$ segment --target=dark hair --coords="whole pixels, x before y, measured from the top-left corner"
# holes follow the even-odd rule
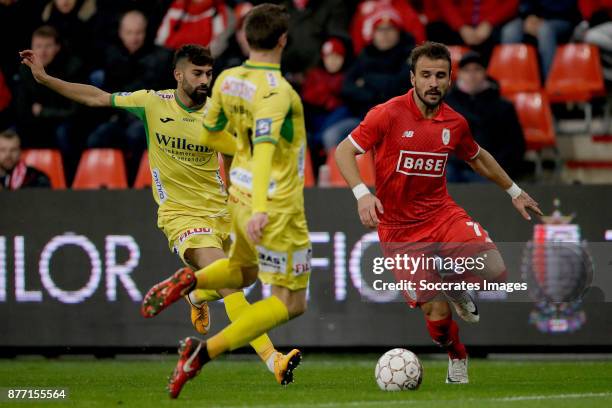
[[[32,35],[32,38],[36,37],[51,38],[54,40],[56,44],[60,44],[60,37],[58,32],[54,27],[47,25],[43,25],[35,30]]]
[[[284,7],[268,3],[264,3],[255,7],[248,12],[245,18],[245,31],[248,44],[252,49],[259,50],[272,50],[277,46],[279,38],[288,31],[289,23],[289,15]]]
[[[179,62],[186,59],[187,60],[195,65],[202,66],[209,65],[213,65],[213,58],[208,48],[197,44],[187,44],[182,46],[175,52],[173,64],[175,68]]]
[[[435,42],[430,42],[428,41],[414,48],[411,53],[409,58],[410,62],[410,70],[414,73],[419,58],[424,57],[433,60],[438,60],[443,59],[447,61],[449,65],[449,73],[450,71],[451,63],[451,59],[450,52],[447,47],[443,44]]]
[[[16,139],[20,139],[19,135],[13,130],[10,128],[0,132],[0,138],[9,139],[9,140]]]

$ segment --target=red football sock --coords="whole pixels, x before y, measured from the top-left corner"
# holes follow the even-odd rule
[[[459,338],[459,330],[457,325],[450,315],[447,318],[435,321],[427,320],[426,321],[427,328],[433,341],[446,349],[450,358],[453,359],[465,359],[467,356],[466,348],[461,342]]]

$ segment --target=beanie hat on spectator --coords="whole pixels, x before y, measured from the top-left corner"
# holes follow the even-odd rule
[[[390,7],[385,7],[387,8],[383,8],[373,15],[371,20],[373,31],[381,24],[385,23],[389,23],[399,29],[403,28],[402,27],[402,21],[400,16],[398,12],[394,8]]]
[[[343,57],[346,55],[346,50],[344,44],[339,39],[335,38],[328,39],[322,46],[321,51],[322,58],[323,57],[333,54],[337,54]]]
[[[245,18],[247,14],[254,6],[249,2],[242,2],[244,3],[239,3],[235,8],[234,12],[235,14],[236,24],[236,28],[239,29],[241,28],[244,22]]]
[[[473,51],[469,51],[464,54],[460,60],[459,64],[459,68],[462,68],[467,65],[471,63],[475,63],[483,67],[484,68],[486,68],[486,64],[482,56],[477,52]]]

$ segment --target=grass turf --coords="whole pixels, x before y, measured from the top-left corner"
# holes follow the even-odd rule
[[[217,361],[204,368],[200,375],[186,385],[178,401],[170,401],[165,393],[165,380],[174,367],[175,359],[125,361],[121,360],[0,360],[0,387],[5,394],[8,388],[30,387],[43,388],[69,387],[69,398],[61,402],[8,402],[5,395],[0,396],[0,405],[70,406],[103,407],[117,406],[136,407],[171,407],[184,406],[229,407],[252,406],[264,408],[293,406],[306,407],[377,407],[381,406],[456,407],[556,407],[577,407],[612,406],[612,361],[593,362],[561,361],[491,361],[474,359],[470,361],[470,385],[445,385],[446,361],[424,360],[424,382],[418,391],[384,392],[378,389],[373,377],[376,356],[366,355],[306,355],[302,365],[295,372],[296,383],[281,389],[260,362],[233,359]]]

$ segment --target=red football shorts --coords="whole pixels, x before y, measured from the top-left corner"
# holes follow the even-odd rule
[[[463,273],[468,282],[470,275],[475,276],[464,266],[478,267],[478,255],[486,251],[497,249],[482,226],[467,215],[463,209],[457,207],[449,211],[446,210],[416,226],[401,226],[385,227],[379,226],[378,231],[379,237],[383,251],[385,257],[407,256],[413,258],[418,263],[411,263],[407,269],[394,269],[394,274],[396,281],[407,281],[414,282],[414,290],[403,291],[404,296],[411,307],[415,307],[432,300],[440,294],[440,290],[436,289],[436,285],[444,281],[441,272],[446,276],[453,275],[451,279],[457,282],[457,273]],[[463,269],[458,265],[464,265]]]

